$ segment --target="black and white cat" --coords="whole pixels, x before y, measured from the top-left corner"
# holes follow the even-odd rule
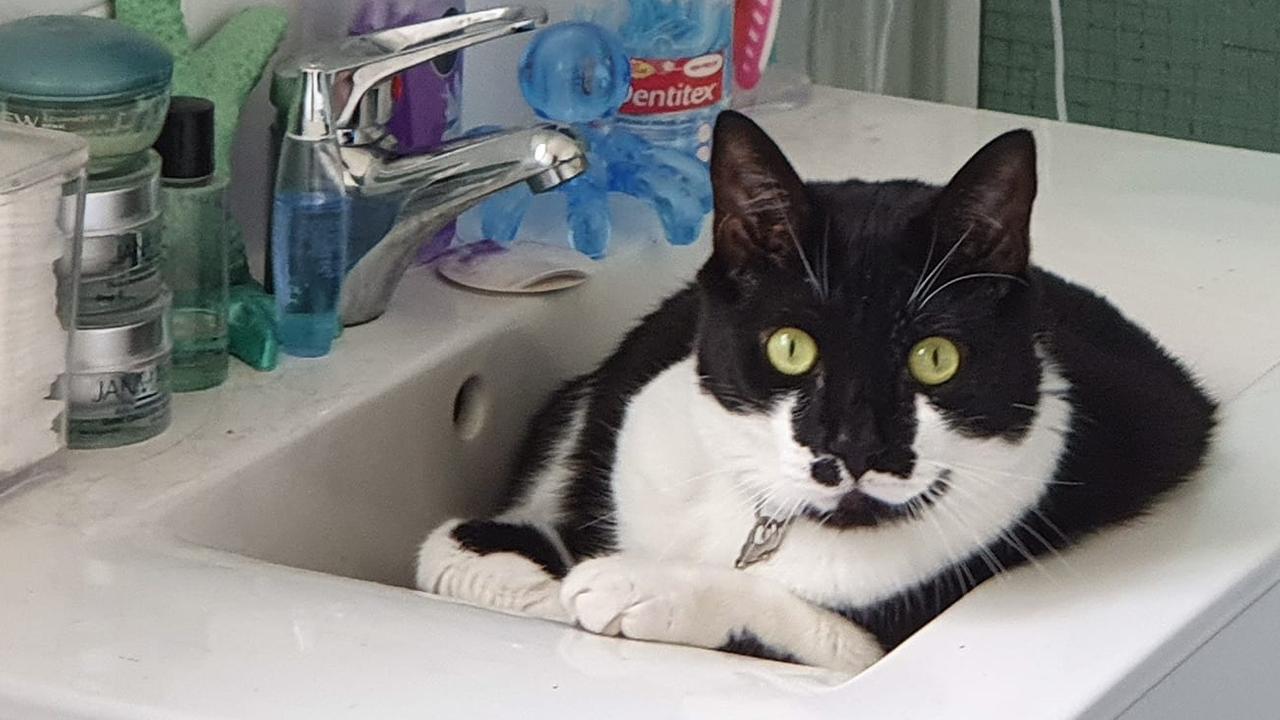
[[[1198,468],[1212,429],[1214,406],[1181,366],[1105,300],[1029,263],[1029,218],[1036,190],[1034,141],[1026,130],[1003,134],[981,149],[944,188],[911,181],[803,184],[775,144],[745,116],[726,111],[716,125],[712,163],[715,204],[713,255],[692,284],[643,321],[596,371],[564,386],[534,421],[507,509],[492,519],[449,521],[430,534],[420,553],[416,582],[422,589],[488,606],[571,622],[595,633],[721,649],[856,672],[862,670],[984,579],[1104,526],[1135,516]]]

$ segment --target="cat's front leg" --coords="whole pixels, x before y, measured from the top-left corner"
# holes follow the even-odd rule
[[[495,520],[454,520],[443,523],[431,533],[420,549],[414,582],[420,589],[486,607],[564,622],[570,621],[560,602],[561,579],[568,568],[559,550],[544,531],[528,524]]]
[[[561,586],[562,605],[581,627],[595,633],[739,652],[855,673],[863,670],[883,655],[883,649],[870,633],[843,617],[800,598],[774,582],[738,570],[688,564],[664,563],[623,554],[590,560],[573,567]]]

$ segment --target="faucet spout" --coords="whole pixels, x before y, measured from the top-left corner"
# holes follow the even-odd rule
[[[401,276],[411,263],[418,248],[455,217],[495,193],[524,181],[535,193],[552,189],[582,173],[587,167],[586,154],[576,138],[564,129],[546,125],[522,129],[502,131],[461,140],[428,155],[389,157],[376,148],[352,147],[342,149],[354,194],[402,198],[396,222],[383,238],[351,267],[343,283],[340,311],[343,324],[352,325],[372,320],[383,314]]]
[[[345,192],[352,202],[351,265],[342,287],[338,310],[345,325],[369,322],[383,313],[395,288],[419,246],[459,214],[491,194],[524,181],[536,192],[549,190],[586,170],[585,151],[569,132],[548,125],[471,137],[428,154],[404,157],[395,152],[395,138],[387,131],[396,98],[393,77],[403,71],[476,44],[531,30],[546,23],[548,14],[541,8],[512,6],[493,8],[357,36],[326,47],[315,48],[277,70],[271,90],[279,128],[298,133],[297,128],[336,140],[343,166]]]

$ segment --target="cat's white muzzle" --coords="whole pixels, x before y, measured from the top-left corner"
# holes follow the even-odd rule
[[[873,499],[891,505],[905,505],[923,494],[939,479],[931,468],[923,468],[917,467],[911,476],[905,478],[900,476],[873,470],[864,474],[857,482],[857,489]]]

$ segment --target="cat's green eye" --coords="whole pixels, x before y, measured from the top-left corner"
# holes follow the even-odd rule
[[[772,332],[766,343],[766,355],[772,366],[780,373],[791,376],[797,376],[809,372],[817,362],[819,353],[816,341],[805,331],[792,327],[784,327]]]
[[[958,371],[961,360],[959,351],[954,343],[943,337],[934,336],[922,339],[913,346],[908,357],[908,368],[912,376],[920,383],[930,386],[940,385],[951,379]]]

